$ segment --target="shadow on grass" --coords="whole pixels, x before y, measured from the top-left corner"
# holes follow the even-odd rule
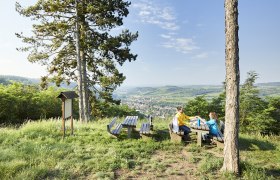
[[[247,178],[248,179],[272,179],[267,177],[271,177],[271,176],[276,179],[279,179],[280,175],[280,169],[272,168],[263,168],[247,162],[244,162],[244,161],[240,163],[241,172],[242,176]]]
[[[154,129],[156,130],[152,131],[152,136],[151,134],[150,138],[155,140],[156,141],[162,141],[170,139],[170,137],[168,129]],[[120,141],[129,139],[128,137],[127,130],[122,130],[122,132],[118,137],[117,139],[120,140]],[[139,131],[135,130],[137,131],[132,131],[130,139],[141,139],[141,137]]]
[[[121,133],[117,138],[119,140],[135,139],[140,139],[141,137],[139,133],[139,131],[135,130],[134,129],[131,133],[131,137],[129,139],[127,129],[123,129]]]
[[[265,169],[266,173],[268,176],[272,176],[278,179],[279,178],[280,180],[280,169]]]
[[[276,148],[274,144],[267,141],[258,140],[256,139],[252,139],[241,137],[239,139],[239,149],[245,151],[262,150],[275,150]]]
[[[166,127],[166,129],[162,129],[158,130],[160,129],[155,129],[153,133],[153,137],[156,141],[160,141],[169,140],[170,138],[169,131]]]

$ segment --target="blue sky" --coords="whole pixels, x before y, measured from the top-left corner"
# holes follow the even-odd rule
[[[137,41],[132,44],[132,51],[138,55],[138,59],[132,63],[126,62],[120,69],[127,77],[123,85],[126,86],[150,86],[175,85],[221,84],[225,77],[225,61],[224,8],[224,0],[132,0],[129,16],[125,20],[122,28],[129,28],[132,32],[139,31],[139,37]],[[280,81],[280,23],[279,19],[280,15],[279,9],[280,5],[280,0],[239,0],[239,39],[241,83],[246,77],[246,73],[251,70],[255,70],[261,76],[256,82],[271,82]],[[6,1],[0,0],[0,16],[2,24],[0,31],[0,74],[16,75],[37,78],[45,74],[45,68],[37,64],[32,64],[27,61],[27,54],[21,52],[17,52],[15,48],[23,45],[20,40],[15,37],[15,32],[20,32],[29,33],[32,22],[29,19],[19,16],[14,8],[15,0]],[[26,4],[34,2],[34,0],[30,1],[22,1]]]

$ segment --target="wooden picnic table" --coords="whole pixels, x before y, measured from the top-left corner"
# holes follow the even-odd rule
[[[202,146],[202,133],[207,133],[207,134],[209,133],[209,129],[208,125],[201,122],[200,123],[199,127],[198,124],[196,122],[192,122],[194,123],[191,123],[190,128],[191,126],[191,131],[194,132],[198,133],[197,134],[197,144],[200,146]]]
[[[128,129],[128,138],[129,138],[131,137],[131,133],[132,129],[136,128],[137,120],[138,120],[138,116],[127,116],[123,122],[122,125],[123,127]]]

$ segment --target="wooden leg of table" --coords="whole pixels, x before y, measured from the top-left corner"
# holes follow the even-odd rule
[[[131,136],[131,132],[132,128],[130,127],[128,127],[128,138],[132,137]]]
[[[201,132],[197,132],[197,142],[198,146],[202,146],[202,133]]]

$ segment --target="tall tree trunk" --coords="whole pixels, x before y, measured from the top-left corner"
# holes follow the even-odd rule
[[[88,85],[87,72],[87,68],[86,70],[87,65],[84,51],[81,51],[82,63],[82,72],[83,82],[82,81],[83,96],[84,100],[83,98],[84,115],[84,118],[85,122],[88,122],[90,118],[89,105],[89,94]]]
[[[81,57],[80,50],[80,28],[79,21],[78,4],[77,0],[75,0],[76,10],[76,50],[77,56],[76,54],[77,64],[77,77],[78,81],[77,83],[78,87],[79,103],[79,120],[82,121],[84,120],[84,97],[82,85],[83,84],[82,69]]]
[[[79,18],[80,18],[81,26],[80,33],[80,37],[82,40],[81,56],[81,59],[82,81],[83,79],[82,83],[83,103],[84,117],[84,121],[87,122],[88,122],[90,118],[89,103],[89,91],[88,87],[87,68],[87,63],[85,51],[86,47],[86,42],[85,42],[87,39],[86,30],[85,26],[86,22],[84,14],[84,9],[86,6],[85,2],[82,0],[81,0],[82,8],[82,12]]]
[[[226,96],[225,119],[225,133],[224,160],[222,170],[231,172],[239,174],[239,154],[238,143],[239,121],[239,83],[240,79],[239,64],[238,26],[238,0],[225,0],[225,22],[226,48],[225,52],[226,58]]]

